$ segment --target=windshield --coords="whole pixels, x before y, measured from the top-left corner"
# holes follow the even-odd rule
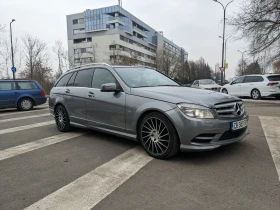
[[[199,84],[204,85],[213,84],[217,84],[212,80],[209,79],[205,80],[201,80],[200,79]]]
[[[133,88],[144,87],[165,86],[181,86],[175,82],[162,74],[154,70],[145,68],[127,67],[115,67],[115,69],[120,76],[127,85]]]

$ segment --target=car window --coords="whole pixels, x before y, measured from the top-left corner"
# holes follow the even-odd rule
[[[244,80],[243,79],[243,83],[250,83],[254,82],[255,78],[255,76],[246,76]]]
[[[192,84],[194,85],[198,85],[198,81],[196,81]]]
[[[95,69],[93,78],[92,83],[92,88],[94,88],[101,89],[101,85],[103,84],[110,83],[116,83],[116,79],[115,78],[109,70],[103,69],[99,68],[101,69]]]
[[[25,90],[34,89],[38,89],[37,85],[33,82],[17,82],[19,90]]]
[[[15,82],[0,82],[0,91],[15,90],[16,89],[15,86],[16,88]]]
[[[280,81],[280,75],[276,75],[272,76],[269,76],[267,77],[269,81]]]
[[[77,72],[75,72],[71,77],[67,84],[67,86],[74,86],[74,81],[77,74]]]
[[[242,83],[242,82],[244,78],[245,77],[241,77],[232,82],[232,84],[237,84]]]
[[[255,78],[254,82],[263,82],[264,80],[262,76],[255,76]]]
[[[67,74],[62,77],[56,85],[56,87],[62,87],[66,86],[70,78],[73,74],[74,73],[69,73],[71,74]]]
[[[78,72],[74,82],[74,86],[77,87],[90,87],[90,83],[92,79],[93,71],[93,69],[88,69],[79,71]]]

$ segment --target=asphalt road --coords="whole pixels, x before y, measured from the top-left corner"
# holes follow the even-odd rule
[[[249,127],[251,133],[243,141],[207,152],[180,154],[172,159],[167,161],[153,159],[146,155],[136,142],[93,131],[79,129],[67,134],[60,133],[56,128],[53,119],[48,114],[47,106],[41,106],[30,112],[19,112],[15,110],[0,110],[0,210],[35,209],[92,209],[96,210],[141,209],[179,209],[259,209],[280,210],[280,181],[277,169],[280,174],[280,104],[271,104],[246,102],[246,108],[250,115]]]

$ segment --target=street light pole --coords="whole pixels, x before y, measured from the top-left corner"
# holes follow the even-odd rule
[[[11,23],[10,21],[10,33],[11,45],[11,49],[12,63],[12,67],[14,67],[14,56],[13,49],[12,34],[12,25],[11,27],[12,23],[16,20],[15,19],[12,19]],[[15,72],[13,72],[13,78],[15,81]]]
[[[224,60],[225,66],[227,62],[226,63],[227,59],[226,61],[227,51],[227,42],[230,37],[232,37],[232,35],[231,35],[227,37],[225,41],[225,53],[224,51],[225,56]],[[224,73],[224,81],[226,77],[225,75],[225,71]],[[222,38],[222,36],[219,36],[219,38]]]
[[[220,2],[217,0],[212,0],[215,2],[219,3],[223,8],[224,12],[224,16],[223,29],[223,39],[222,54],[222,67],[226,67],[224,65],[224,52],[225,48],[224,50],[225,46],[225,30],[226,12],[227,6],[235,0],[230,1],[225,7],[221,2]],[[223,72],[221,72],[221,84],[223,84]]]
[[[248,51],[243,51],[243,52],[239,50],[237,51],[240,52],[242,55],[242,62],[241,69],[242,73],[241,71],[243,77],[244,73],[244,54]]]

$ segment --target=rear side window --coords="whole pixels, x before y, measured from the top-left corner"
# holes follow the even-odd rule
[[[244,80],[243,79],[243,83],[249,83],[254,82],[255,78],[254,76],[246,76]]]
[[[34,89],[38,89],[37,85],[33,82],[17,82],[19,90],[27,90]]]
[[[255,78],[254,82],[263,82],[264,80],[262,76],[255,76]]]
[[[116,79],[115,78],[109,70],[103,69],[95,69],[95,70],[92,82],[92,88],[94,88],[101,89],[101,85],[108,83],[116,83]]]
[[[74,86],[74,81],[77,74],[77,72],[75,72],[71,77],[69,81],[68,82],[67,86]]]
[[[277,75],[273,76],[269,76],[267,77],[269,81],[280,81],[280,75]]]
[[[56,85],[56,87],[62,87],[66,86],[69,80],[73,73],[69,73],[71,74],[66,74],[66,75],[62,77]]]
[[[84,70],[78,71],[77,75],[75,79],[74,86],[79,87],[90,87],[90,83],[92,79],[93,73],[93,69],[86,69],[88,70]]]
[[[15,82],[0,82],[0,91],[15,90],[16,88]]]

